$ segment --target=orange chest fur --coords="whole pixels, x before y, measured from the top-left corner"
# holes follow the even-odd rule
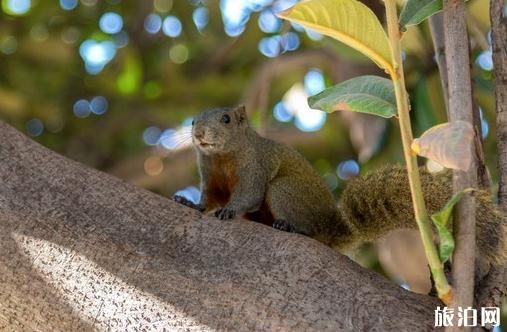
[[[216,198],[221,205],[227,202],[238,181],[237,168],[237,164],[229,158],[221,157],[217,157],[213,159],[208,172],[209,181],[208,185],[208,189],[212,195]]]
[[[230,199],[232,193],[238,182],[237,164],[229,159],[217,157],[219,158],[214,158],[208,170],[208,177],[207,190],[205,194],[207,194],[207,204],[211,207],[222,207],[226,205]],[[273,222],[273,218],[268,202],[264,201],[258,211],[247,213],[241,217],[251,220],[257,221],[271,226]]]

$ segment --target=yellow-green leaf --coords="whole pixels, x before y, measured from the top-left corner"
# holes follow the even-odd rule
[[[455,242],[452,234],[448,227],[449,223],[452,218],[452,212],[455,205],[462,197],[465,193],[473,191],[473,189],[466,189],[456,193],[446,204],[443,209],[430,216],[433,222],[436,227],[439,237],[439,255],[443,264],[449,259],[453,252],[455,247]]]
[[[278,14],[279,17],[297,23],[322,34],[336,39],[357,50],[370,58],[380,67],[384,69],[392,75],[394,72],[392,64],[388,38],[383,28],[378,19],[375,15],[367,6],[356,0],[309,0],[311,1],[302,2],[289,9]]]

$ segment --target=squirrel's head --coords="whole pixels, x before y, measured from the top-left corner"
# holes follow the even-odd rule
[[[241,147],[241,142],[249,125],[248,122],[245,107],[241,105],[235,108],[217,108],[206,111],[194,117],[192,124],[192,140],[195,147],[201,152],[205,154],[211,154],[232,152]]]

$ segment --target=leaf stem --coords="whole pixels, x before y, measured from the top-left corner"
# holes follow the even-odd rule
[[[422,191],[416,156],[412,153],[411,148],[413,137],[410,121],[408,98],[405,86],[403,67],[401,52],[401,35],[398,23],[396,4],[396,0],[385,0],[386,16],[387,20],[388,34],[392,56],[392,60],[394,72],[390,73],[394,86],[398,111],[399,121],[404,155],[407,167],[409,182],[416,220],[421,236],[423,244],[431,271],[439,297],[445,303],[450,303],[452,296],[452,291],[443,271],[443,265],[439,257],[433,238],[430,220],[425,206],[424,197]]]

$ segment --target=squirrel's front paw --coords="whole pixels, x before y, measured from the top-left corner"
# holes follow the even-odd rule
[[[236,213],[233,209],[223,208],[216,211],[215,214],[216,217],[221,220],[231,219],[235,217]]]
[[[204,209],[198,204],[197,204],[182,196],[176,195],[171,198],[176,202],[186,206],[197,210],[202,212]]]
[[[294,232],[296,231],[294,227],[288,222],[284,220],[280,219],[276,219],[273,223],[272,227],[279,230],[289,232]]]

